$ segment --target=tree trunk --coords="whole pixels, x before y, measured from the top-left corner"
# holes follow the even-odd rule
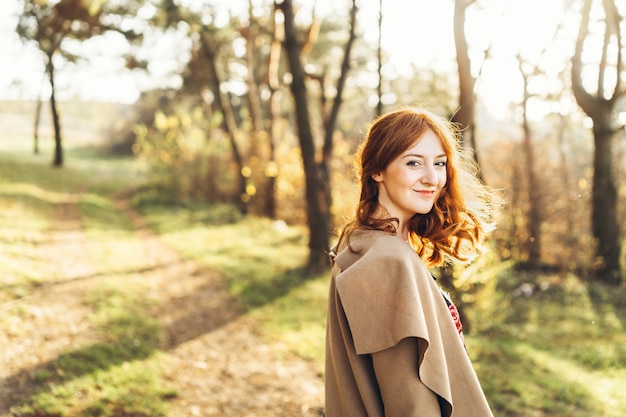
[[[262,106],[260,98],[258,77],[257,72],[257,52],[256,39],[259,34],[258,25],[254,18],[252,0],[249,0],[249,19],[250,23],[243,31],[246,42],[246,61],[247,71],[246,78],[249,115],[251,123],[250,146],[250,152],[248,156],[248,162],[251,172],[250,180],[256,185],[257,183],[262,188],[268,181],[273,183],[272,178],[267,176],[267,155],[263,155],[263,143],[268,136],[263,123],[262,110]],[[272,191],[269,196],[262,196],[256,193],[254,198],[260,200],[255,206],[258,212],[267,217],[272,217],[274,213],[268,212],[268,208],[267,199],[274,196],[272,183]]]
[[[348,39],[344,48],[344,54],[341,67],[341,71],[336,86],[336,93],[329,115],[325,119],[325,134],[322,152],[322,157],[318,168],[320,177],[324,187],[325,198],[326,202],[326,209],[330,215],[330,207],[332,207],[331,170],[331,163],[333,152],[333,139],[340,108],[343,101],[342,95],[350,67],[350,62],[352,47],[356,38],[356,20],[358,9],[356,4],[356,0],[352,0],[352,7],[350,15],[350,30]]]
[[[471,73],[471,64],[468,51],[468,47],[465,32],[465,11],[472,2],[467,0],[456,0],[454,12],[454,34],[459,84],[459,107],[453,118],[456,123],[458,123],[464,132],[463,137],[464,143],[473,128],[474,120],[474,105],[475,99],[474,90],[475,80]]]
[[[602,266],[598,270],[598,278],[611,285],[619,285],[621,281],[620,258],[621,250],[619,226],[617,212],[617,188],[615,182],[613,170],[613,140],[614,132],[607,126],[594,126],[594,173],[592,191],[592,232],[597,245],[596,255]]]
[[[270,108],[268,144],[268,156],[265,169],[266,180],[263,206],[265,215],[270,218],[275,218],[277,213],[276,200],[276,179],[279,173],[275,153],[275,142],[278,135],[277,128],[278,124],[277,122],[280,106],[280,94],[270,87]]]
[[[568,151],[566,147],[566,133],[567,119],[565,115],[561,115],[560,119],[558,135],[558,142],[560,174],[564,190],[568,190],[567,197],[567,203],[568,207],[574,207],[575,201],[576,199],[571,191],[573,188],[572,180],[568,168]],[[564,237],[564,242],[567,247],[573,247],[576,243],[575,223],[573,214],[573,210],[567,210],[565,214],[566,216],[566,229],[567,233]]]
[[[378,30],[378,38],[377,53],[378,67],[377,72],[378,76],[377,95],[378,100],[377,102],[375,118],[383,114],[383,103],[382,101],[383,89],[382,85],[383,83],[382,68],[383,64],[382,59],[382,39],[383,5],[383,0],[379,0]]]
[[[465,15],[467,7],[472,4],[475,0],[455,0],[454,19],[454,31],[455,47],[459,81],[459,108],[453,117],[453,121],[458,124],[462,131],[462,145],[472,149],[472,153],[476,166],[480,168],[480,163],[476,140],[475,111],[475,103],[476,99],[474,90],[476,81],[471,72],[471,64],[465,30]],[[482,180],[482,173],[479,169],[478,175]]]
[[[279,173],[275,153],[275,144],[279,136],[278,127],[278,119],[280,116],[280,96],[281,98],[279,75],[280,58],[282,47],[281,42],[284,38],[283,26],[276,24],[276,6],[272,10],[273,36],[269,57],[268,68],[268,84],[270,92],[269,105],[269,114],[268,157],[265,172],[267,180],[264,196],[264,210],[267,217],[272,218],[276,218],[276,197],[275,193],[276,179]]]
[[[594,150],[593,164],[594,168],[592,195],[592,233],[596,243],[596,255],[597,265],[595,269],[596,279],[611,285],[620,285],[621,279],[620,255],[621,249],[619,226],[617,215],[617,191],[613,170],[613,141],[615,129],[611,127],[614,107],[623,94],[621,87],[622,55],[620,32],[618,12],[614,2],[607,0],[603,1],[605,12],[605,33],[602,57],[599,65],[597,90],[594,95],[587,91],[582,81],[583,66],[582,61],[582,53],[585,39],[588,34],[588,30],[592,0],[585,0],[582,12],[582,18],[572,62],[572,89],[578,104],[593,122]],[[609,68],[607,61],[607,52],[611,34],[615,34],[618,41],[616,65],[614,67],[617,79],[614,90],[608,100],[604,90],[604,79]]]
[[[474,121],[474,100],[475,98],[473,90],[475,81],[471,74],[471,68],[465,31],[465,11],[473,0],[455,0],[455,6],[453,19],[454,35],[459,85],[459,106],[456,113],[452,116],[452,121],[457,123],[462,133],[460,139],[463,147],[467,146],[467,138],[473,129]],[[449,290],[460,312],[465,308],[462,298],[455,280],[453,264],[447,264],[438,268],[440,275],[440,284]],[[469,318],[463,317],[464,326],[469,329],[471,325]]]
[[[291,90],[295,104],[296,122],[305,178],[305,188],[307,219],[309,234],[309,254],[308,269],[314,271],[322,270],[328,266],[327,253],[330,237],[330,228],[329,209],[326,205],[324,194],[325,187],[322,180],[319,176],[315,160],[315,148],[309,115],[308,102],[304,71],[300,56],[300,46],[298,42],[294,19],[294,13],[291,0],[285,0],[281,3],[275,3],[278,8],[283,11],[285,35],[284,46],[290,71],[292,75]]]
[[[51,107],[51,111],[54,129],[55,147],[54,153],[53,166],[58,167],[63,166],[63,151],[62,144],[61,129],[55,94],[54,71],[54,67],[51,54],[48,57],[47,69],[51,90],[50,103]]]
[[[527,266],[532,269],[539,267],[541,262],[541,225],[542,221],[541,198],[542,193],[539,182],[536,175],[534,149],[532,141],[532,134],[527,117],[528,103],[530,96],[528,89],[529,74],[524,72],[522,58],[518,56],[519,69],[523,79],[523,88],[522,115],[523,119],[522,123],[523,133],[522,146],[526,168],[525,175],[527,180],[526,187],[528,198],[527,224],[529,237],[526,245],[527,253]]]
[[[41,116],[42,102],[41,95],[38,95],[36,105],[34,122],[33,131],[33,152],[35,155],[39,154],[39,131]]]
[[[252,124],[253,135],[252,148],[252,154],[257,156],[259,149],[258,142],[263,129],[261,105],[256,70],[256,60],[257,50],[255,42],[258,35],[257,24],[254,20],[252,0],[249,0],[249,14],[250,24],[247,28],[246,39],[246,54],[247,68],[246,81],[248,89],[247,93],[249,104],[250,117]]]
[[[525,164],[526,168],[525,173],[527,177],[527,192],[529,205],[527,217],[529,240],[527,243],[527,250],[528,256],[527,263],[530,268],[536,268],[540,266],[541,262],[541,226],[542,220],[540,199],[541,197],[541,192],[535,171],[535,158],[534,154],[530,128],[528,123],[526,105],[526,98],[524,102],[523,129],[523,145]]]
[[[201,34],[200,38],[201,46],[209,62],[209,71],[214,84],[213,89],[215,96],[216,102],[223,115],[223,127],[229,139],[233,156],[237,169],[238,187],[237,206],[242,214],[247,214],[247,194],[246,190],[247,184],[247,180],[243,172],[244,165],[242,156],[237,143],[237,128],[232,108],[228,97],[223,97],[221,90],[222,81],[217,68],[217,55],[205,36]]]

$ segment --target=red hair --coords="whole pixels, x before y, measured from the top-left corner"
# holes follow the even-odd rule
[[[378,198],[378,186],[371,176],[383,171],[394,160],[418,141],[429,128],[439,137],[447,159],[447,182],[430,212],[426,214],[416,214],[408,221],[409,241],[421,258],[430,266],[441,265],[448,258],[466,262],[480,248],[486,233],[492,230],[494,217],[499,206],[499,198],[480,182],[476,175],[476,169],[469,158],[464,158],[458,138],[458,129],[450,122],[423,108],[403,108],[378,117],[370,126],[357,154],[356,163],[361,189],[359,202],[354,219],[344,227],[339,240],[347,239],[348,247],[350,233],[359,228],[384,230],[394,234],[399,220],[395,218],[381,218],[375,214],[380,213]]]

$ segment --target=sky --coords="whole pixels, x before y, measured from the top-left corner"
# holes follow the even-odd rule
[[[150,75],[138,71],[132,72],[125,69],[125,60],[120,57],[120,53],[128,52],[128,46],[120,34],[108,33],[104,36],[94,38],[78,46],[76,51],[81,55],[90,57],[88,61],[71,64],[58,60],[56,77],[57,93],[61,100],[76,97],[86,101],[99,101],[131,103],[137,99],[141,91],[158,86],[175,86],[178,80],[166,76],[176,70],[186,55],[181,53],[181,40],[174,35],[164,36],[157,39],[148,35],[143,53],[151,56]],[[3,12],[0,17],[0,98],[5,100],[34,99],[39,94],[45,98],[49,97],[50,89],[44,77],[44,60],[39,50],[35,46],[22,43],[14,30],[17,23],[16,15],[19,11],[18,0],[3,0]]]
[[[515,55],[519,52],[528,59],[536,59],[553,36],[557,24],[562,20],[565,9],[561,0],[490,0],[488,10],[469,9],[466,29],[470,44],[475,73],[479,71],[478,64],[483,62],[484,51],[489,45],[492,58],[484,65],[479,94],[489,98],[492,109],[506,108],[511,100],[519,100],[521,83]],[[185,47],[176,36],[157,40],[149,38],[145,54],[151,58],[150,76],[124,70],[124,61],[117,56],[117,51],[125,49],[123,41],[114,35],[103,39],[95,39],[82,46],[82,52],[90,56],[90,62],[60,68],[58,82],[60,99],[77,96],[84,100],[116,101],[130,103],[136,100],[141,90],[160,85],[176,86],[178,79],[166,76],[178,68],[186,58]],[[401,73],[413,64],[443,71],[454,70],[454,46],[452,24],[453,0],[384,0],[382,41],[391,58],[389,64],[394,71]],[[21,43],[14,32],[16,20],[13,16],[18,10],[18,0],[3,0],[3,12],[0,16],[0,60],[4,63],[0,68],[0,99],[33,99],[41,90],[44,98],[50,93],[43,76],[43,61],[37,50]],[[367,40],[376,41],[377,35],[378,2],[373,0],[361,0],[359,23]],[[317,0],[316,5],[320,14],[333,13],[334,8],[347,9],[349,1]],[[557,71],[563,62],[557,54],[551,53],[543,57],[544,66]],[[247,0],[217,0],[224,10],[247,6]],[[296,4],[310,7],[310,0],[295,0]],[[569,55],[569,45],[554,49]]]

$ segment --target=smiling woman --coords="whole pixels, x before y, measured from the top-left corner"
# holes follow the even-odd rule
[[[492,414],[467,354],[456,308],[448,296],[441,291],[427,268],[440,265],[449,260],[465,261],[478,250],[486,234],[493,226],[492,222],[499,199],[465,170],[454,130],[447,121],[424,109],[404,108],[380,116],[371,125],[357,155],[361,192],[355,216],[344,228],[337,244],[331,253],[332,269],[328,307],[326,350],[326,416],[448,416],[486,417]]]

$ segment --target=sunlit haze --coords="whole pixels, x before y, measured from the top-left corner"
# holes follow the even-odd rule
[[[521,94],[521,79],[516,58],[518,54],[531,62],[538,63],[551,77],[561,71],[566,56],[571,55],[573,34],[576,24],[563,24],[565,34],[555,36],[558,25],[564,21],[563,0],[529,0],[521,1],[497,0],[489,2],[489,8],[485,10],[474,8],[468,9],[466,27],[475,76],[482,70],[477,92],[494,115],[507,110],[510,102],[519,101]],[[84,100],[116,101],[130,103],[137,99],[140,91],[158,86],[176,87],[181,80],[174,74],[184,65],[188,49],[182,33],[161,38],[147,36],[148,43],[141,53],[152,62],[148,74],[126,70],[120,53],[127,52],[124,40],[112,35],[90,40],[81,46],[81,53],[89,58],[88,62],[60,65],[58,72],[59,97],[63,98],[78,97]],[[390,56],[385,68],[386,75],[405,74],[413,67],[455,72],[453,29],[454,1],[411,0],[384,0],[382,45]],[[4,0],[3,12],[0,16],[0,54],[3,64],[0,68],[0,99],[33,99],[39,92],[45,97],[50,93],[43,76],[43,58],[35,46],[22,44],[14,32],[19,5],[17,0]],[[377,38],[378,1],[361,1],[359,25],[365,39],[374,45]],[[349,9],[349,1],[317,0],[316,4],[318,16]],[[228,2],[218,2],[220,13],[216,18],[224,18],[227,12],[241,12],[247,9],[248,0],[232,0]],[[314,2],[302,0],[295,2],[310,8]],[[489,59],[485,61],[485,52],[489,47]],[[263,5],[268,1],[258,0],[256,4]],[[564,39],[565,44],[559,45],[557,39]]]

